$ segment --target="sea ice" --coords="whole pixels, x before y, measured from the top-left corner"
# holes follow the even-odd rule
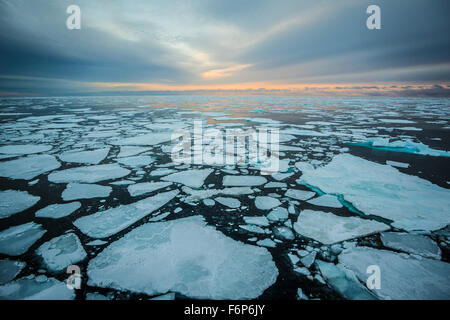
[[[306,201],[307,200],[311,198],[315,195],[315,192],[302,190],[292,189],[290,189],[286,191],[285,196],[298,200]]]
[[[8,283],[4,285],[0,286],[0,299],[3,300],[71,300],[75,298],[75,294],[74,290],[69,290],[64,282],[61,282],[53,278],[48,278],[42,275],[35,277],[25,277]]]
[[[213,169],[195,169],[191,170],[188,170],[171,174],[160,179],[163,180],[173,182],[180,183],[189,187],[195,188],[199,188],[203,185],[205,180],[213,171]]]
[[[263,210],[269,210],[278,206],[282,204],[281,203],[278,199],[272,197],[266,196],[259,196],[255,198],[255,205],[258,209]]]
[[[93,164],[97,164],[101,162],[108,155],[110,148],[106,148],[90,151],[69,151],[62,154],[58,156],[61,161],[75,163]]]
[[[327,212],[309,210],[305,210],[300,213],[298,220],[294,224],[295,231],[301,235],[306,237],[311,238],[324,244],[331,244],[342,241],[367,235],[390,229],[388,225],[379,222],[366,219],[362,219],[357,217],[343,217]]]
[[[0,232],[0,253],[12,256],[16,256],[20,255],[24,253],[39,239],[43,236],[46,232],[41,225],[33,222],[29,222],[24,224],[16,226],[9,227],[9,228]]]
[[[436,230],[444,227],[450,223],[450,191],[418,177],[405,174],[390,166],[376,163],[348,154],[341,154],[334,157],[330,163],[325,166],[310,170],[305,170],[299,181],[319,188],[326,193],[337,194],[342,194],[345,200],[367,215],[375,215],[394,221],[392,225],[398,228],[409,230]]]
[[[83,260],[87,255],[77,236],[73,233],[68,233],[55,238],[43,244],[36,250],[36,254],[42,257],[45,264],[50,271],[59,271],[64,269],[71,265]]]
[[[71,182],[86,183],[93,183],[106,180],[111,180],[121,178],[128,175],[130,172],[130,170],[123,168],[116,164],[104,164],[102,165],[97,165],[81,167],[72,168],[58,171],[51,173],[48,177],[48,181],[56,183],[67,183]]]
[[[120,152],[117,157],[119,158],[124,157],[128,157],[137,155],[141,153],[146,152],[151,150],[151,148],[145,147],[127,146],[121,146],[120,148]]]
[[[24,191],[10,190],[6,190],[4,191],[0,191],[0,219],[6,218],[12,215],[23,211],[35,205],[40,199],[40,197],[32,195]]]
[[[214,199],[221,204],[230,208],[236,208],[240,207],[241,203],[238,199],[227,197],[218,197]]]
[[[252,176],[232,175],[228,175],[223,177],[223,185],[226,186],[235,186],[239,187],[239,186],[243,187],[258,186],[266,183],[267,181],[265,177],[259,176]]]
[[[108,197],[113,189],[109,186],[104,186],[95,184],[73,183],[68,183],[65,189],[62,194],[63,201],[69,201],[79,199],[87,199],[101,197],[101,198]]]
[[[82,217],[74,221],[74,225],[84,233],[93,238],[104,238],[117,233],[128,227],[149,214],[163,206],[175,197],[180,191],[175,190],[163,193],[159,193],[154,196],[150,197],[144,199],[128,205],[123,205],[98,212],[94,214]]]
[[[56,219],[64,217],[69,215],[80,208],[82,203],[78,202],[70,202],[72,203],[59,204],[55,204],[49,205],[35,212],[35,216],[41,218],[51,218]]]
[[[373,300],[377,298],[365,287],[361,284],[353,272],[342,267],[342,266],[329,263],[319,260],[317,260],[316,263],[322,275],[325,279],[328,284],[337,291],[343,296],[348,299],[355,300]]]
[[[89,280],[89,285],[141,292],[150,295],[162,294],[169,291],[180,293],[190,298],[207,299],[255,299],[277,280],[278,271],[267,249],[241,243],[225,236],[212,227],[207,225],[201,215],[164,222],[148,223],[133,230],[120,239],[110,245],[89,262],[87,272]]]
[[[288,210],[282,207],[276,207],[278,208],[274,208],[267,216],[268,219],[272,221],[284,221],[288,219],[289,212],[288,211]]]
[[[409,166],[409,164],[407,163],[398,162],[394,161],[386,160],[386,164],[391,166],[403,168],[408,168]]]
[[[185,198],[185,202],[195,202],[204,199],[212,197],[218,195],[224,195],[233,196],[250,194],[254,193],[252,189],[248,187],[233,187],[221,189],[212,189],[198,190],[192,189],[188,187],[182,187],[182,191],[190,195]]]
[[[125,166],[130,167],[141,167],[146,166],[154,162],[155,160],[154,158],[150,156],[146,156],[142,155],[143,156],[136,156],[124,157],[116,159],[117,162]]]
[[[42,174],[56,169],[60,167],[60,164],[53,155],[31,155],[29,156],[4,162],[0,162],[0,177],[5,177],[15,179],[19,179],[30,180]]]
[[[450,152],[441,150],[434,149],[422,143],[417,143],[412,141],[408,139],[403,141],[404,140],[399,140],[391,142],[390,143],[389,138],[369,138],[365,142],[351,143],[354,145],[362,146],[372,148],[376,148],[396,152],[400,152],[431,156],[435,156],[450,157]]]
[[[269,226],[269,222],[267,218],[263,216],[244,216],[243,218],[245,222],[245,223],[250,224],[261,226]]]
[[[0,153],[4,154],[21,155],[39,153],[48,151],[52,149],[52,145],[37,145],[26,144],[22,145],[9,145],[1,146],[0,149]]]
[[[268,238],[262,240],[260,240],[255,243],[260,246],[274,248],[276,247],[276,243],[272,240]]]
[[[326,194],[316,198],[314,198],[306,202],[318,206],[336,208],[342,208],[343,206],[339,201],[336,196]]]
[[[385,250],[381,250],[368,247],[355,247],[343,251],[338,257],[339,265],[353,271],[360,280],[365,283],[370,275],[367,271],[367,267],[371,265],[377,265],[381,271],[381,284],[380,289],[371,291],[382,299],[415,300],[446,300],[450,299],[450,282],[448,278],[450,271],[450,264],[437,260],[425,258],[418,259],[406,254],[400,254]]]
[[[128,191],[132,197],[138,196],[158,190],[169,186],[173,184],[170,182],[145,182],[143,183],[139,183],[128,186]]]
[[[380,237],[382,242],[384,246],[390,248],[409,253],[420,255],[424,257],[430,258],[441,259],[441,251],[439,247],[436,242],[429,238],[421,235],[411,234],[407,233],[391,232],[383,232]]]
[[[4,284],[12,280],[19,274],[21,270],[25,267],[26,263],[19,261],[14,261],[7,259],[2,259],[4,260],[0,260],[0,285]]]

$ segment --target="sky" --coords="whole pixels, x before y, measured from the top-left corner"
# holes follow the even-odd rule
[[[127,93],[178,92],[218,92],[232,94],[245,92],[263,94],[347,95],[367,95],[450,96],[450,22],[448,18],[450,1],[446,0],[313,0],[154,0],[0,0],[0,96],[27,96]],[[81,8],[81,30],[70,30],[66,27],[67,7],[74,4]],[[367,7],[374,4],[381,8],[381,30],[370,30],[366,27]]]

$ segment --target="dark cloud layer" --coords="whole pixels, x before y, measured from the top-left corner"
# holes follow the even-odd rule
[[[149,83],[174,86],[224,84],[259,82],[292,84],[305,83],[354,83],[388,81],[450,82],[450,23],[448,19],[450,4],[448,0],[383,0],[371,1],[359,0],[337,1],[327,0],[309,1],[288,0],[280,1],[256,0],[243,1],[231,0],[166,1],[93,1],[77,0],[82,12],[82,30],[69,30],[65,27],[66,9],[74,1],[14,0],[0,0],[0,92],[32,92],[40,94],[66,94],[96,90],[92,83]],[[370,3],[381,6],[382,29],[370,31],[365,27],[366,9]],[[430,94],[448,94],[448,89],[435,87]]]

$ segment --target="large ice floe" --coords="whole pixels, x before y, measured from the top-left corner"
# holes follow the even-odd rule
[[[97,164],[101,162],[108,154],[110,147],[101,149],[89,151],[72,151],[66,152],[58,156],[61,161],[68,162],[78,163],[91,164]]]
[[[424,257],[439,259],[441,258],[441,251],[439,247],[436,242],[431,239],[427,237],[422,235],[405,233],[393,232],[383,232],[380,237],[382,242],[384,246],[390,248],[408,253],[420,255]]]
[[[70,265],[74,264],[84,259],[87,255],[77,236],[73,233],[68,233],[55,238],[43,244],[36,250],[36,254],[42,257],[45,264],[50,271],[59,271],[64,269]]]
[[[450,283],[449,279],[450,269],[450,264],[437,260],[425,258],[418,258],[405,254],[400,254],[385,250],[380,250],[368,247],[354,247],[343,251],[338,257],[339,265],[354,272],[361,282],[366,283],[366,282],[371,273],[367,273],[367,268],[372,265],[379,266],[381,273],[380,284],[380,288],[371,291],[381,299],[416,299],[420,300],[429,299],[450,299]]]
[[[16,256],[20,255],[24,253],[39,239],[44,235],[46,231],[42,227],[41,225],[33,222],[28,222],[28,223],[16,226],[13,226],[7,229],[0,232],[0,253],[12,256]]]
[[[376,221],[354,217],[343,217],[327,212],[309,210],[305,210],[301,212],[297,221],[294,225],[294,230],[301,235],[318,241],[324,244],[331,244],[354,238],[368,235],[390,229],[388,225]]]
[[[234,176],[232,175],[228,175],[223,177],[223,186],[230,186],[243,187],[258,186],[266,183],[267,181],[268,180],[264,177],[260,176],[246,176],[238,175]]]
[[[101,197],[108,197],[112,190],[111,186],[104,186],[95,184],[75,183],[68,183],[65,189],[62,194],[63,201],[67,201],[79,199],[87,199]]]
[[[8,217],[12,215],[23,211],[35,205],[40,199],[40,197],[32,195],[24,191],[10,190],[6,190],[4,191],[0,191],[0,219]]]
[[[170,182],[142,182],[144,183],[139,183],[128,186],[128,191],[132,197],[134,197],[153,192],[160,189],[161,189],[169,186],[173,184]]]
[[[4,177],[14,179],[21,179],[28,180],[32,179],[37,176],[59,168],[60,164],[53,155],[31,155],[25,157],[13,160],[2,162],[0,162],[0,177]]]
[[[64,217],[70,215],[81,207],[81,203],[79,202],[70,202],[72,203],[59,204],[55,204],[49,205],[35,212],[35,216],[41,218],[51,218],[56,219]]]
[[[102,165],[96,165],[81,167],[72,168],[58,171],[51,173],[48,177],[48,181],[56,183],[67,183],[71,182],[86,183],[93,183],[106,180],[111,180],[121,178],[129,174],[130,170],[123,168],[116,164],[106,164]]]
[[[392,141],[388,138],[370,138],[363,142],[351,143],[354,145],[380,149],[389,151],[409,153],[429,156],[433,156],[450,157],[450,151],[438,150],[434,149],[420,142],[414,142],[408,139],[406,140],[402,140]]]
[[[75,298],[75,290],[69,290],[64,282],[61,282],[53,278],[48,278],[43,275],[38,276],[31,276],[19,279],[0,286],[0,299],[5,300],[71,300]]]
[[[205,180],[213,171],[213,169],[191,169],[193,170],[188,170],[174,173],[167,176],[161,178],[161,180],[166,181],[179,183],[189,187],[195,188],[199,188],[203,185]]]
[[[102,211],[86,216],[80,218],[74,221],[74,225],[84,233],[93,238],[102,238],[110,236],[117,233],[131,225],[164,205],[174,198],[180,191],[175,190],[167,192],[161,193],[154,196],[150,197],[144,199],[128,205],[122,205]]]
[[[225,236],[213,227],[207,226],[201,215],[164,222],[148,223],[133,230],[120,239],[110,245],[89,262],[87,272],[89,279],[88,284],[94,286],[105,287],[144,293],[151,295],[163,294],[169,291],[180,293],[191,298],[218,299],[251,299],[259,296],[276,281],[278,271],[267,249],[242,243]]]
[[[0,153],[3,154],[7,154],[20,155],[38,153],[44,152],[48,151],[52,149],[52,145],[35,145],[25,144],[23,145],[8,145],[0,147]]]
[[[24,262],[18,261],[14,261],[7,259],[2,259],[4,260],[0,260],[0,285],[4,284],[14,279],[21,271],[26,265],[26,263]]]
[[[330,163],[325,166],[315,169],[304,166],[303,173],[298,182],[303,183],[319,188],[326,193],[338,195],[342,195],[346,201],[365,214],[379,216],[393,221],[392,225],[398,228],[408,230],[434,230],[442,228],[450,223],[450,191],[418,177],[405,174],[390,166],[376,163],[348,154],[341,154],[334,157]]]

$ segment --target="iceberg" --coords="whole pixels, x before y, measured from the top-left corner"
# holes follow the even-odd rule
[[[7,218],[14,214],[21,212],[35,205],[40,199],[40,197],[32,195],[24,191],[10,190],[6,190],[4,191],[0,191],[0,219]]]
[[[49,205],[35,212],[35,216],[41,218],[49,218],[56,219],[64,217],[70,215],[81,207],[81,203],[79,202],[70,202],[72,203],[59,204],[55,204]]]
[[[33,222],[29,222],[21,225],[13,226],[0,232],[0,253],[12,256],[18,256],[24,253],[39,239],[43,236],[46,232],[41,225]]]
[[[97,165],[81,167],[72,168],[58,171],[51,173],[48,177],[48,181],[56,183],[68,183],[72,182],[85,183],[93,183],[106,180],[112,180],[120,178],[127,176],[130,172],[130,170],[123,168],[116,164],[104,164],[102,165]]]
[[[195,169],[191,170],[188,170],[171,174],[167,176],[161,178],[161,180],[166,181],[179,183],[193,188],[199,188],[203,185],[205,180],[213,171],[213,169]]]
[[[68,233],[55,238],[43,244],[36,250],[36,254],[42,257],[45,264],[50,271],[60,271],[67,268],[67,267],[84,259],[87,255],[77,236],[73,233]]]
[[[60,164],[53,155],[31,155],[29,156],[4,162],[0,162],[0,177],[4,177],[14,179],[19,179],[30,180],[42,174],[56,169],[60,167]]]
[[[342,241],[368,235],[391,229],[388,225],[375,221],[366,219],[362,219],[358,217],[343,217],[327,212],[309,210],[305,210],[300,213],[298,220],[294,224],[294,230],[299,234],[308,238],[311,238],[324,244],[331,244]]]
[[[87,273],[89,278],[88,285],[140,292],[150,295],[164,294],[169,291],[179,293],[190,298],[205,299],[253,299],[259,296],[277,280],[278,271],[267,249],[242,243],[229,238],[206,224],[202,216],[194,216],[165,222],[147,223],[133,230],[110,245],[89,262]]]
[[[68,183],[65,189],[62,194],[63,201],[68,201],[80,199],[88,199],[102,197],[100,198],[108,197],[112,191],[112,188],[109,186],[104,186],[95,184],[73,183]]]
[[[104,238],[115,234],[121,231],[163,206],[175,197],[180,192],[176,190],[158,194],[128,205],[122,205],[102,211],[86,216],[80,218],[74,221],[74,225],[83,233],[93,238]]]
[[[378,265],[381,271],[381,288],[371,291],[381,299],[416,300],[446,300],[450,299],[450,282],[448,278],[450,271],[450,264],[432,259],[424,258],[418,259],[406,254],[400,254],[385,250],[381,250],[368,247],[355,247],[344,250],[338,257],[339,265],[354,272],[361,282],[366,283],[367,279],[371,274],[367,272],[367,267],[371,265]]]
[[[443,228],[450,223],[450,191],[418,177],[405,174],[390,166],[376,163],[348,154],[341,154],[334,157],[330,163],[325,166],[314,169],[304,170],[299,182],[319,188],[324,192],[329,194],[342,195],[344,199],[366,215],[373,215],[394,221],[392,225],[397,228],[408,230],[435,230]]]

